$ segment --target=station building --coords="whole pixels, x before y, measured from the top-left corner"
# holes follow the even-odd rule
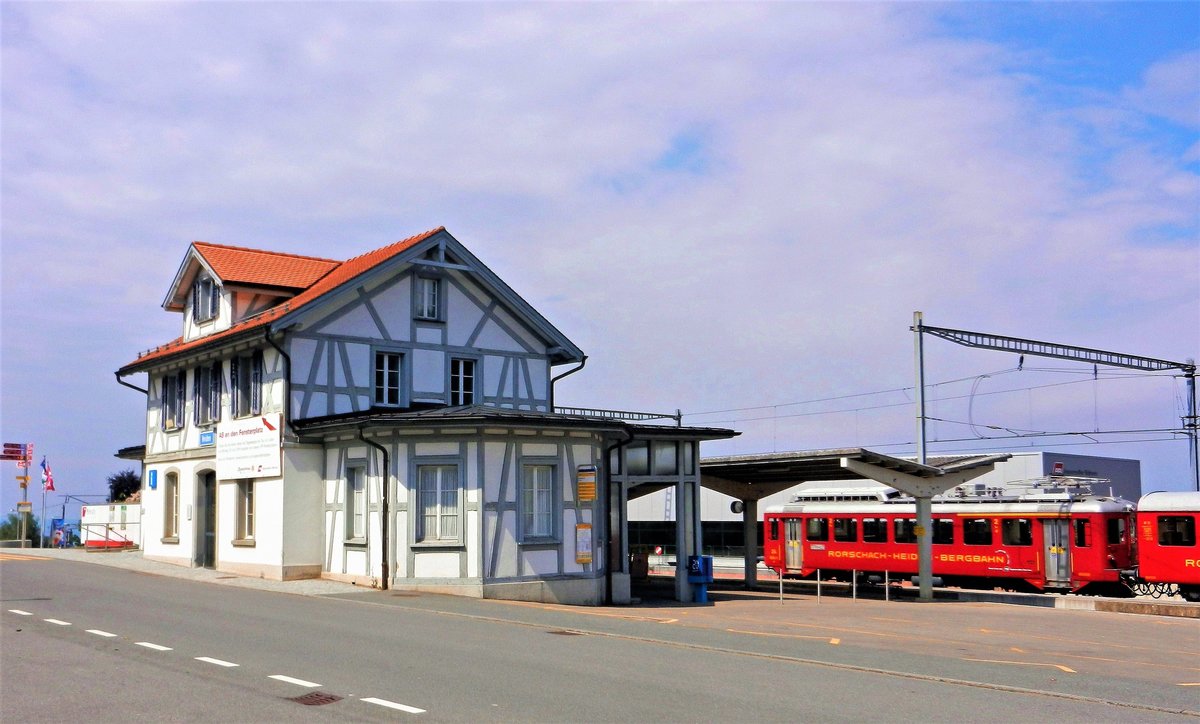
[[[737,435],[731,430],[655,422],[654,414],[554,407],[554,381],[583,368],[585,354],[450,234],[440,227],[344,261],[197,242],[190,244],[162,302],[164,310],[181,314],[182,336],[139,355],[116,372],[118,381],[145,394],[145,443],[120,454],[142,462],[143,555],[157,560],[273,579],[323,577],[385,588],[420,589],[486,597],[592,604],[630,599],[626,503],[640,486],[672,490],[676,504],[672,545],[685,555],[700,553],[700,442]],[[686,575],[677,575],[677,596],[691,598]]]

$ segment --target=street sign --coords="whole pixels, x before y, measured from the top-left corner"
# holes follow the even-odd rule
[[[28,482],[29,480],[29,476],[25,475],[26,476],[15,476],[18,481]]]
[[[17,504],[17,513],[32,513],[33,507],[32,501],[19,501]]]
[[[3,448],[5,451],[12,450],[17,450],[23,452],[27,446],[23,443],[3,443]]]

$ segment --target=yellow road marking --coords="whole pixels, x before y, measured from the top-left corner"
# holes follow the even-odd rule
[[[811,636],[791,634],[774,633],[743,630],[728,628],[728,632],[770,637],[777,637],[806,639],[827,640],[830,645],[840,645],[840,639],[822,636]]]
[[[1014,652],[1021,653],[1025,653],[1027,652],[1022,649],[1017,647],[1011,647],[1010,650]]]
[[[1067,673],[1077,673],[1076,671],[1063,665],[1044,663],[985,659],[965,658],[962,660],[982,662],[1020,665],[1033,666],[1043,666],[1056,668]]]
[[[11,553],[0,553],[0,561],[44,561],[49,559],[43,557],[17,554]]]
[[[1063,643],[1069,643],[1082,644],[1104,648],[1115,648],[1138,649],[1153,651],[1157,654],[1164,653],[1175,653],[1190,656],[1194,655],[1194,651],[1171,650],[1144,646],[1082,640],[1066,639],[1061,637],[1037,635],[1023,632],[1016,632],[978,628],[978,632],[1053,641]]]
[[[1177,685],[1182,686],[1200,686],[1200,682],[1191,682],[1187,683],[1180,683]]]

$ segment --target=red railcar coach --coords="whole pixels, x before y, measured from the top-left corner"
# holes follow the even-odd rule
[[[1011,496],[993,490],[976,495],[973,488],[935,499],[932,508],[932,571],[948,585],[1035,591],[1056,590],[1127,596],[1133,595],[1121,574],[1133,566],[1133,503],[1122,499],[1069,492],[1037,492]],[[794,578],[831,577],[846,580],[852,573],[897,577],[918,573],[916,507],[913,499],[884,493],[864,496],[860,488],[855,495],[837,495],[825,490],[795,497],[791,503],[768,510],[764,516],[764,563],[782,576]]]
[[[1150,592],[1168,592],[1162,589],[1175,583],[1180,595],[1189,601],[1200,602],[1200,545],[1196,531],[1200,525],[1200,492],[1156,492],[1144,495],[1138,503],[1137,517],[1138,577],[1142,586],[1149,584]]]

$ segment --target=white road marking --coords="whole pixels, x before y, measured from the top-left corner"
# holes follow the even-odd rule
[[[269,678],[305,687],[316,688],[322,686],[320,684],[299,679],[283,675],[272,675],[267,678]]]
[[[16,614],[25,616],[29,616],[33,615],[32,613],[25,611],[17,609],[10,609],[8,611]]]
[[[208,657],[195,657],[196,660],[224,667],[235,667],[239,666],[238,664],[217,659]]]
[[[69,622],[63,621],[58,619],[46,618],[44,621],[57,625],[62,626],[68,626],[73,625]]]
[[[173,650],[172,648],[156,644],[149,642],[136,642],[136,645],[158,651],[169,651]]]
[[[86,632],[103,637],[115,637],[118,635],[100,630],[94,629],[90,629]]]
[[[414,714],[418,714],[425,713],[425,710],[373,697],[360,699],[362,701]]]

